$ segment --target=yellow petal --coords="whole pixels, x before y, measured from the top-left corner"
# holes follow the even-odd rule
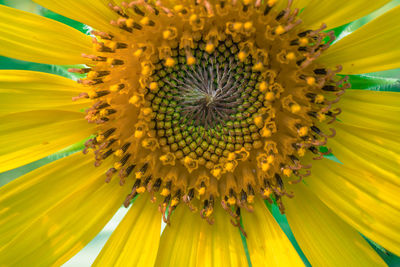
[[[299,15],[306,27],[311,29],[320,27],[322,23],[325,23],[329,29],[348,23],[364,16],[381,7],[391,0],[382,0],[372,1],[367,4],[365,0],[351,0],[353,1],[343,0],[326,1],[316,0],[311,0],[306,5],[304,11]],[[300,1],[304,3],[303,0]]]
[[[351,34],[345,37],[331,47],[317,60],[322,63],[334,68],[338,64],[343,66],[342,73],[349,74],[367,73],[381,71],[400,67],[400,36],[400,24],[398,23],[400,14],[400,5],[391,10],[365,25]],[[368,5],[374,5],[373,1],[362,7],[368,9]]]
[[[76,82],[66,78],[55,75],[40,72],[20,70],[0,70],[0,116],[9,113],[37,110],[50,109],[72,111],[78,112],[91,104],[87,101],[82,101],[73,102],[72,98],[85,91],[84,87]]]
[[[286,216],[296,240],[312,266],[386,266],[384,262],[361,235],[357,231],[342,220],[320,201],[305,185],[300,183],[288,188],[295,193],[294,199],[283,198],[286,211]]]
[[[114,31],[117,29],[109,23],[112,20],[116,20],[119,16],[109,8],[108,4],[112,2],[107,0],[87,0],[83,1],[79,0],[32,0],[35,2],[55,12],[88,25],[98,30],[103,31]]]
[[[245,212],[242,213],[244,228],[247,234],[247,242],[250,256],[253,266],[305,266],[285,234],[266,207],[262,200],[258,199],[255,203],[253,213]]]
[[[81,56],[82,53],[91,53],[92,46],[90,37],[76,30],[61,23],[33,14],[1,5],[0,6],[0,54],[5,56],[27,61],[50,64],[68,65],[86,63],[91,62]]]
[[[1,210],[7,214],[6,223],[1,223],[1,228],[9,228],[18,227],[19,231],[12,239],[0,249],[0,260],[8,266],[24,266],[28,263],[37,266],[60,266],[81,249],[100,231],[118,209],[129,191],[132,184],[128,184],[124,186],[119,186],[119,179],[113,179],[110,184],[105,183],[104,171],[106,166],[98,170],[93,166],[93,162],[87,162],[72,172],[67,169],[75,167],[70,163],[75,163],[76,159],[69,163],[67,159],[58,161],[53,164],[54,171],[46,166],[34,172],[37,176],[42,170],[44,173],[37,182],[31,184],[28,178],[31,174],[27,175],[6,186],[9,190],[4,189],[6,194],[10,189],[14,189],[0,203]],[[23,221],[16,218],[25,212],[32,214]],[[61,185],[66,185],[71,191],[64,191]],[[68,179],[71,184],[78,184],[76,188],[68,184]],[[61,190],[64,194],[60,195],[56,190]],[[65,168],[55,165],[58,163]],[[55,193],[56,196],[47,196]],[[28,210],[35,209],[34,213]],[[60,199],[54,198],[61,195]],[[13,186],[15,182],[20,184]],[[59,185],[58,179],[62,180]],[[24,182],[19,182],[22,178]],[[93,157],[89,155],[84,157]]]
[[[156,259],[160,237],[161,225],[161,214],[158,210],[158,205],[150,202],[150,196],[146,194],[137,198],[129,211],[117,228],[113,233],[100,253],[93,265],[94,266],[135,266],[139,267],[144,266],[153,266]]]
[[[171,221],[171,225],[166,227],[162,235],[157,258],[155,266],[160,266],[164,267],[169,266],[200,266],[204,267],[217,266],[247,266],[247,262],[240,235],[237,228],[231,225],[229,216],[219,205],[215,205],[215,209],[213,214],[215,217],[215,221],[214,225],[210,225],[204,220],[199,217],[198,213],[192,213],[185,205],[180,205],[172,215]]]
[[[0,116],[0,172],[16,168],[47,156],[88,137],[94,132],[94,126],[90,124],[83,118],[85,114],[74,112],[51,110],[43,111],[35,111],[16,113]]]
[[[366,170],[373,175],[380,178],[372,181],[373,183],[375,181],[374,187],[380,185],[384,181],[391,184],[400,190],[400,142],[399,135],[395,135],[388,133],[382,133],[372,130],[364,129],[348,125],[337,123],[335,128],[337,133],[336,137],[329,141],[329,147],[333,149],[333,152],[338,159],[345,164],[349,164],[354,168],[358,168]],[[400,210],[400,203],[397,203],[399,208]]]
[[[394,92],[372,91],[364,90],[347,90],[338,105],[342,110],[342,112],[338,118],[344,123],[364,128],[396,134],[400,134],[400,92]]]
[[[90,155],[85,156],[81,153],[76,153],[65,158],[56,161],[33,171],[19,178],[0,188],[0,244],[3,245],[31,223],[33,222],[34,218],[43,214],[51,207],[81,188],[86,184],[92,182],[95,177],[100,175],[99,168],[95,169],[94,174],[92,168],[85,168],[92,164],[93,160]],[[79,179],[71,179],[76,172],[83,176]],[[52,192],[50,193],[37,193],[39,192]]]
[[[376,242],[395,254],[400,254],[400,227],[399,223],[400,213],[400,202],[399,187],[387,182],[379,176],[375,176],[366,169],[358,168],[353,168],[328,160],[324,160],[317,163],[313,164],[313,175],[306,180],[306,183],[309,187],[319,198],[323,202],[340,217],[367,237]],[[344,162],[351,166],[352,162]]]

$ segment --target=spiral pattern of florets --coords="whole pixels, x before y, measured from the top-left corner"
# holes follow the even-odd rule
[[[273,0],[263,2],[258,0],[229,1],[185,0],[178,4],[171,0],[151,2],[140,0],[109,7],[121,17],[110,23],[115,26],[115,32],[93,32],[94,55],[83,55],[93,60],[91,68],[71,70],[88,76],[80,81],[89,89],[74,99],[87,98],[94,100],[93,106],[86,111],[86,120],[97,125],[95,136],[87,142],[85,151],[94,150],[96,166],[110,159],[114,162],[105,175],[107,182],[118,175],[122,186],[129,179],[133,179],[133,187],[125,202],[126,207],[136,195],[146,192],[164,199],[159,207],[166,222],[174,209],[183,201],[193,211],[199,210],[201,216],[211,223],[214,206],[218,201],[233,218],[237,227],[241,208],[252,211],[252,203],[257,195],[269,201],[275,200],[284,212],[281,196],[292,196],[285,188],[285,184],[298,182],[310,173],[311,159],[318,160],[331,151],[325,147],[328,139],[335,135],[334,129],[328,126],[341,111],[334,106],[349,86],[347,79],[335,76],[341,69],[331,70],[317,62],[318,57],[328,48],[335,38],[332,32],[324,32],[326,24],[315,30],[302,28],[297,9],[292,9],[290,0],[285,8]]]

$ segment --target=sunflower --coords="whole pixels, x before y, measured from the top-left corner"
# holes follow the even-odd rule
[[[72,144],[85,140],[84,153],[76,153],[39,168],[0,188],[0,262],[2,266],[61,265],[91,241],[122,205],[130,209],[93,263],[98,266],[247,266],[246,249],[252,266],[303,266],[302,260],[266,206],[275,203],[286,217],[298,243],[312,266],[379,266],[385,264],[362,236],[369,238],[395,254],[400,254],[400,149],[400,93],[360,90],[352,87],[348,75],[381,71],[400,67],[400,7],[396,7],[335,43],[334,28],[361,18],[390,1],[270,0],[123,1],[113,0],[34,0],[39,4],[53,11],[93,27],[89,36],[56,21],[0,5],[0,54],[32,62],[60,65],[80,65],[68,71],[83,76],[78,82],[57,75],[31,71],[0,70],[0,152],[0,172],[14,169],[52,154]],[[160,236],[162,219],[167,226]]]

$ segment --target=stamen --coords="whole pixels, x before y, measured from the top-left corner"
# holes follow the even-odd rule
[[[198,211],[201,217],[212,224],[215,202],[231,216],[231,222],[246,235],[240,224],[240,211],[253,212],[252,202],[258,197],[279,205],[280,211],[284,212],[282,197],[293,197],[292,193],[286,191],[285,185],[298,183],[311,173],[311,164],[304,164],[303,159],[308,153],[316,161],[331,153],[329,148],[324,152],[319,151],[336,133],[334,129],[325,126],[335,121],[341,110],[335,106],[350,85],[347,77],[336,77],[342,68],[328,69],[315,61],[334,41],[334,33],[325,31],[326,24],[315,30],[302,27],[298,9],[292,9],[293,0],[281,11],[276,6],[277,0],[231,1],[185,0],[181,2],[137,0],[108,5],[118,18],[110,22],[116,31],[105,32],[93,31],[93,55],[81,55],[91,60],[90,68],[73,68],[68,71],[87,75],[79,81],[87,90],[72,100],[91,99],[94,105],[86,110],[84,117],[89,123],[95,123],[97,131],[85,144],[84,154],[93,151],[96,166],[112,161],[106,174],[106,183],[117,173],[121,185],[134,184],[123,204],[127,207],[138,194],[149,193],[154,203],[157,197],[163,200],[157,202],[164,221],[168,224],[175,208],[184,202],[192,212]]]

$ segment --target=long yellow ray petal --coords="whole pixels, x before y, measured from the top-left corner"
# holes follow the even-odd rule
[[[373,180],[376,182],[375,186],[379,186],[384,181],[395,186],[400,190],[400,168],[400,142],[399,135],[395,135],[388,133],[383,134],[373,130],[364,129],[348,125],[338,123],[335,128],[337,133],[336,137],[329,141],[329,147],[333,149],[335,155],[341,162],[350,164],[355,168],[366,170],[375,176],[380,178]],[[399,208],[400,210],[400,203],[397,203]]]
[[[264,204],[263,201],[258,199],[255,203],[253,213],[245,212],[242,213],[244,227],[247,234],[247,242],[250,256],[253,266],[305,266],[285,234],[280,227]]]
[[[105,183],[104,174],[99,175],[92,163],[84,166],[67,176],[71,179],[85,179],[85,183],[72,191],[65,197],[50,204],[45,212],[39,212],[38,216],[26,221],[22,230],[8,243],[0,251],[0,263],[9,266],[23,266],[27,263],[39,266],[60,266],[86,245],[104,226],[118,209],[126,196],[131,190],[132,182],[123,186],[119,186],[119,179],[112,180],[110,184]],[[48,179],[63,177],[63,171],[56,173],[48,173],[43,180],[43,184]],[[19,201],[26,202],[26,209],[37,204],[22,195]],[[45,191],[40,190],[30,193],[41,196],[52,192],[50,185]],[[72,168],[70,164],[63,164],[65,169]],[[12,218],[8,223],[13,224]],[[7,210],[7,205],[2,207]],[[13,214],[18,215],[18,210]]]
[[[247,266],[247,261],[238,229],[232,226],[229,220],[229,215],[220,207],[216,205],[214,213],[215,217],[215,221],[214,225],[209,225],[206,221],[201,219],[198,214],[193,214],[186,206],[180,205],[172,215],[171,226],[167,226],[162,235],[157,258],[155,266],[202,266],[206,267],[215,266],[231,266],[235,267]]]
[[[161,225],[161,214],[158,210],[158,205],[150,202],[150,196],[147,194],[139,197],[135,201],[127,214],[112,235],[96,259],[93,266],[133,266],[142,267],[153,266],[155,262],[157,254],[160,237]]]
[[[82,113],[52,110],[42,111],[43,110],[36,111],[16,113],[0,116],[0,173],[32,162],[47,156],[88,137],[93,133],[94,127],[85,120]]]
[[[91,38],[76,30],[70,27],[58,22],[33,14],[1,5],[0,6],[0,55],[27,61],[50,64],[67,65],[89,63],[91,62],[80,55],[83,53],[91,53],[92,49]]]
[[[76,82],[66,78],[51,74],[33,71],[17,70],[0,70],[0,116],[8,113],[12,113],[36,110],[50,109],[70,111],[78,112],[84,108],[89,106],[88,101],[83,101],[73,102],[72,98],[79,95],[80,92],[84,92],[85,88]]]
[[[364,90],[347,90],[338,105],[341,108],[342,112],[338,118],[344,123],[364,128],[395,134],[400,134],[400,92],[394,92],[372,91]]]
[[[318,0],[311,0],[306,4],[304,9],[300,16],[307,28],[311,28],[311,29],[320,27],[322,23],[325,23],[329,29],[348,23],[364,16],[381,7],[391,0],[379,0],[367,3],[365,0],[354,0],[350,1],[346,0],[324,1]]]
[[[290,191],[293,191],[295,195],[294,199],[283,198],[286,211],[286,216],[292,231],[296,239],[312,266],[386,266],[384,262],[361,235],[353,228],[347,224],[336,215],[317,198],[305,185],[300,183],[289,187]]]
[[[339,64],[343,66],[342,73],[349,74],[367,73],[381,71],[400,67],[400,36],[400,24],[398,23],[400,14],[400,5],[391,10],[365,25],[351,34],[345,37],[328,49],[318,60],[320,62],[328,66],[333,67]],[[370,2],[364,7],[366,8],[374,2]]]
[[[4,245],[25,228],[31,224],[35,218],[42,215],[53,206],[84,186],[86,184],[91,183],[105,171],[100,168],[93,169],[91,167],[93,160],[90,155],[85,156],[81,153],[76,153],[67,157],[48,164],[21,177],[0,188],[0,244]],[[73,177],[77,173],[81,174],[81,178]]]
[[[119,16],[109,8],[108,4],[112,2],[107,0],[87,0],[83,1],[77,0],[59,0],[55,1],[51,0],[32,0],[35,2],[55,12],[88,25],[98,30],[103,31],[116,30],[110,23],[111,20],[116,20]]]
[[[325,160],[313,165],[313,175],[305,181],[311,190],[332,210],[345,221],[369,238],[395,254],[400,254],[400,226],[398,222],[400,217],[400,202],[399,187],[389,183],[380,177],[375,175],[366,169],[349,167],[329,160]],[[351,166],[352,162],[343,162]]]

